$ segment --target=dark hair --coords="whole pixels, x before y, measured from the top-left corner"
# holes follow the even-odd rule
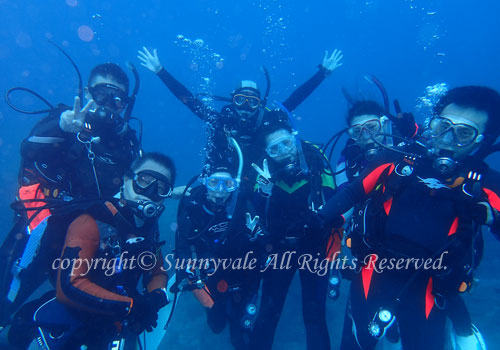
[[[126,74],[118,65],[114,63],[110,62],[98,65],[93,68],[89,76],[88,83],[88,87],[92,86],[93,83],[97,76],[110,77],[114,80],[121,85],[125,86],[125,91],[128,95],[129,87],[129,80]]]
[[[161,153],[155,152],[147,152],[141,157],[136,158],[131,164],[130,168],[134,173],[138,169],[145,163],[148,161],[154,162],[162,166],[170,171],[171,175],[171,181],[173,186],[176,176],[176,169],[173,160],[169,157]]]
[[[444,96],[442,96],[434,108],[434,112],[436,115],[440,115],[446,107],[452,103],[464,108],[472,108],[487,113],[488,119],[486,124],[484,133],[487,138],[486,144],[492,144],[500,134],[500,95],[494,90],[490,88],[482,86],[464,86],[449,90]]]
[[[347,118],[346,116],[347,125],[350,125],[354,117],[364,115],[376,115],[382,117],[385,113],[384,109],[376,102],[371,100],[366,100],[362,101],[357,101],[352,104],[348,111]]]
[[[257,142],[261,148],[266,148],[266,139],[268,135],[279,130],[283,129],[292,132],[293,130],[288,121],[288,114],[280,109],[276,109],[269,112],[266,112],[264,118],[262,125],[259,129],[257,135]]]

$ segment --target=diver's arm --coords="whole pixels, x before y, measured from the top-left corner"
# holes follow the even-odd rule
[[[83,214],[74,220],[69,226],[66,237],[61,260],[71,262],[68,268],[59,268],[57,276],[57,299],[76,308],[82,309],[86,311],[110,315],[121,317],[125,317],[129,312],[133,304],[132,298],[114,293],[98,285],[90,280],[91,269],[98,268],[104,268],[102,264],[95,266],[90,264],[94,262],[100,245],[100,234],[96,221],[89,215]]]
[[[205,121],[210,120],[212,116],[216,116],[219,114],[217,112],[206,105],[199,99],[194,96],[190,91],[163,68],[157,74],[157,75],[167,87],[175,96],[179,100],[185,105],[197,116],[201,119]]]
[[[324,79],[336,69],[342,65],[341,60],[343,58],[342,51],[335,49],[331,56],[328,56],[328,51],[326,52],[322,62],[318,67],[319,68],[318,72],[307,81],[300,86],[283,102],[283,106],[290,112],[294,111],[318,86],[322,83]]]
[[[496,238],[500,240],[500,173],[496,171],[489,169],[487,172],[484,180],[483,191],[486,196],[486,201],[482,201],[483,213],[487,213],[484,221],[489,228],[491,232]]]
[[[59,126],[59,118],[62,112],[68,109],[68,107],[60,104],[60,106],[36,124],[29,136],[22,141],[20,150],[22,158],[29,161],[43,161],[52,159],[65,150],[64,144],[75,135],[63,131]]]
[[[145,277],[149,279],[149,282],[147,283],[147,287],[148,293],[158,289],[166,288],[168,279],[168,276],[163,263],[163,256],[160,252],[155,255],[156,263],[154,267],[151,271],[145,271]]]
[[[206,105],[199,99],[194,96],[185,86],[176,79],[167,71],[164,68],[161,64],[156,49],[154,49],[152,54],[146,47],[143,47],[143,51],[138,51],[138,57],[141,62],[141,65],[156,74],[173,94],[179,100],[185,105],[197,116],[204,121],[211,120],[212,117],[219,116],[217,112]]]
[[[376,189],[378,184],[382,183],[385,179],[394,169],[394,164],[391,162],[387,162],[376,166],[362,173],[358,178],[338,192],[327,202],[319,212],[320,216],[324,219],[327,225],[337,222],[339,217],[350,209],[355,205],[361,202],[375,189]]]

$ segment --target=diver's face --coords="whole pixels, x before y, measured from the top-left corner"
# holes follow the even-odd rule
[[[230,196],[233,191],[236,190],[236,183],[229,172],[215,172],[209,176],[205,179],[206,183],[205,185],[207,189],[207,199],[211,202],[215,204],[221,204],[225,203]]]
[[[483,135],[488,118],[487,113],[473,108],[465,108],[454,104],[450,104],[444,108],[441,114],[437,117],[432,118],[429,125],[429,129],[431,134],[431,144],[438,154],[443,151],[452,152],[454,159],[459,160],[473,152],[480,144],[485,139]]]
[[[371,135],[382,132],[382,123],[380,117],[376,115],[370,115],[366,114],[364,115],[354,116],[351,121],[348,131],[350,138],[354,140],[359,146],[365,146],[374,142]],[[381,135],[376,135],[377,140],[382,141],[384,137]]]
[[[233,95],[232,101],[236,111],[242,120],[242,121],[246,121],[243,119],[253,118],[257,113],[261,104],[260,98],[256,91],[249,89],[242,89]]]
[[[128,98],[125,85],[118,83],[111,75],[105,76],[99,75],[95,77],[90,86],[85,88],[85,96],[87,100],[93,99],[99,107],[107,107],[119,113],[121,113],[126,107],[128,102]]]
[[[296,159],[298,151],[297,150],[297,142],[294,135],[285,129],[281,129],[269,134],[266,138],[266,152],[270,158],[280,163],[283,163],[287,161],[293,161]]]
[[[165,198],[167,198],[170,194],[172,179],[172,175],[170,170],[151,160],[148,160],[135,171],[135,179],[124,176],[123,197],[125,200],[137,202],[138,201],[150,201],[158,205],[162,204]],[[138,193],[134,190],[134,181],[136,181],[135,188],[141,189],[142,194]],[[146,195],[151,188],[155,192],[149,196]]]

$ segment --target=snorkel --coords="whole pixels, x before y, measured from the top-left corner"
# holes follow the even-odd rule
[[[237,153],[239,161],[238,169],[236,179],[236,189],[233,194],[229,205],[227,208],[227,218],[232,219],[237,202],[239,192],[241,183],[241,179],[243,170],[243,155],[240,147],[237,142],[233,137],[229,137],[229,140],[235,149]]]
[[[385,136],[385,144],[390,147],[393,146],[393,138],[388,136],[392,134],[392,126],[389,121],[394,122],[395,118],[391,115],[390,111],[390,107],[388,94],[384,86],[379,79],[372,75],[364,77],[367,81],[375,85],[379,90],[382,96],[384,105],[384,109],[385,115],[380,118],[381,125]],[[396,113],[400,113],[401,111],[399,104],[396,99],[395,103]]]
[[[274,103],[282,109],[288,116],[288,120],[292,128],[292,132],[295,136],[296,146],[297,148],[300,167],[302,171],[304,174],[308,174],[309,172],[308,166],[306,161],[305,158],[300,138],[298,136],[298,132],[295,126],[295,124],[292,118],[293,116],[291,112],[283,105],[276,101]]]
[[[137,94],[140,87],[140,78],[138,73],[135,67],[131,62],[127,62],[126,64],[129,69],[130,69],[134,76],[135,82],[134,88],[131,95],[128,100],[128,103],[123,119],[125,123],[128,123],[131,118],[131,114],[134,106]]]
[[[271,85],[270,76],[268,71],[264,66],[260,66],[265,75],[266,81],[266,89],[264,97],[261,103],[261,105],[258,116],[255,128],[259,128],[262,124],[263,118],[265,112],[269,94],[270,92]]]

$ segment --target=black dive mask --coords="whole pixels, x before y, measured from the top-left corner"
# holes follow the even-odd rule
[[[89,113],[89,121],[93,129],[120,131],[123,127],[123,120],[120,114],[127,106],[129,98],[120,88],[112,84],[107,84],[103,83],[88,88],[93,100],[95,101],[98,106],[95,110]]]
[[[130,171],[127,175],[132,178],[133,189],[135,193],[139,194],[148,198],[153,201],[158,202],[162,200],[171,196],[173,190],[172,186],[169,181],[169,179],[162,174],[152,170],[143,170],[136,173]]]
[[[123,111],[126,107],[128,103],[129,99],[125,92],[116,85],[103,83],[88,88],[91,95],[96,104],[100,106],[106,107],[112,110],[119,111]]]

